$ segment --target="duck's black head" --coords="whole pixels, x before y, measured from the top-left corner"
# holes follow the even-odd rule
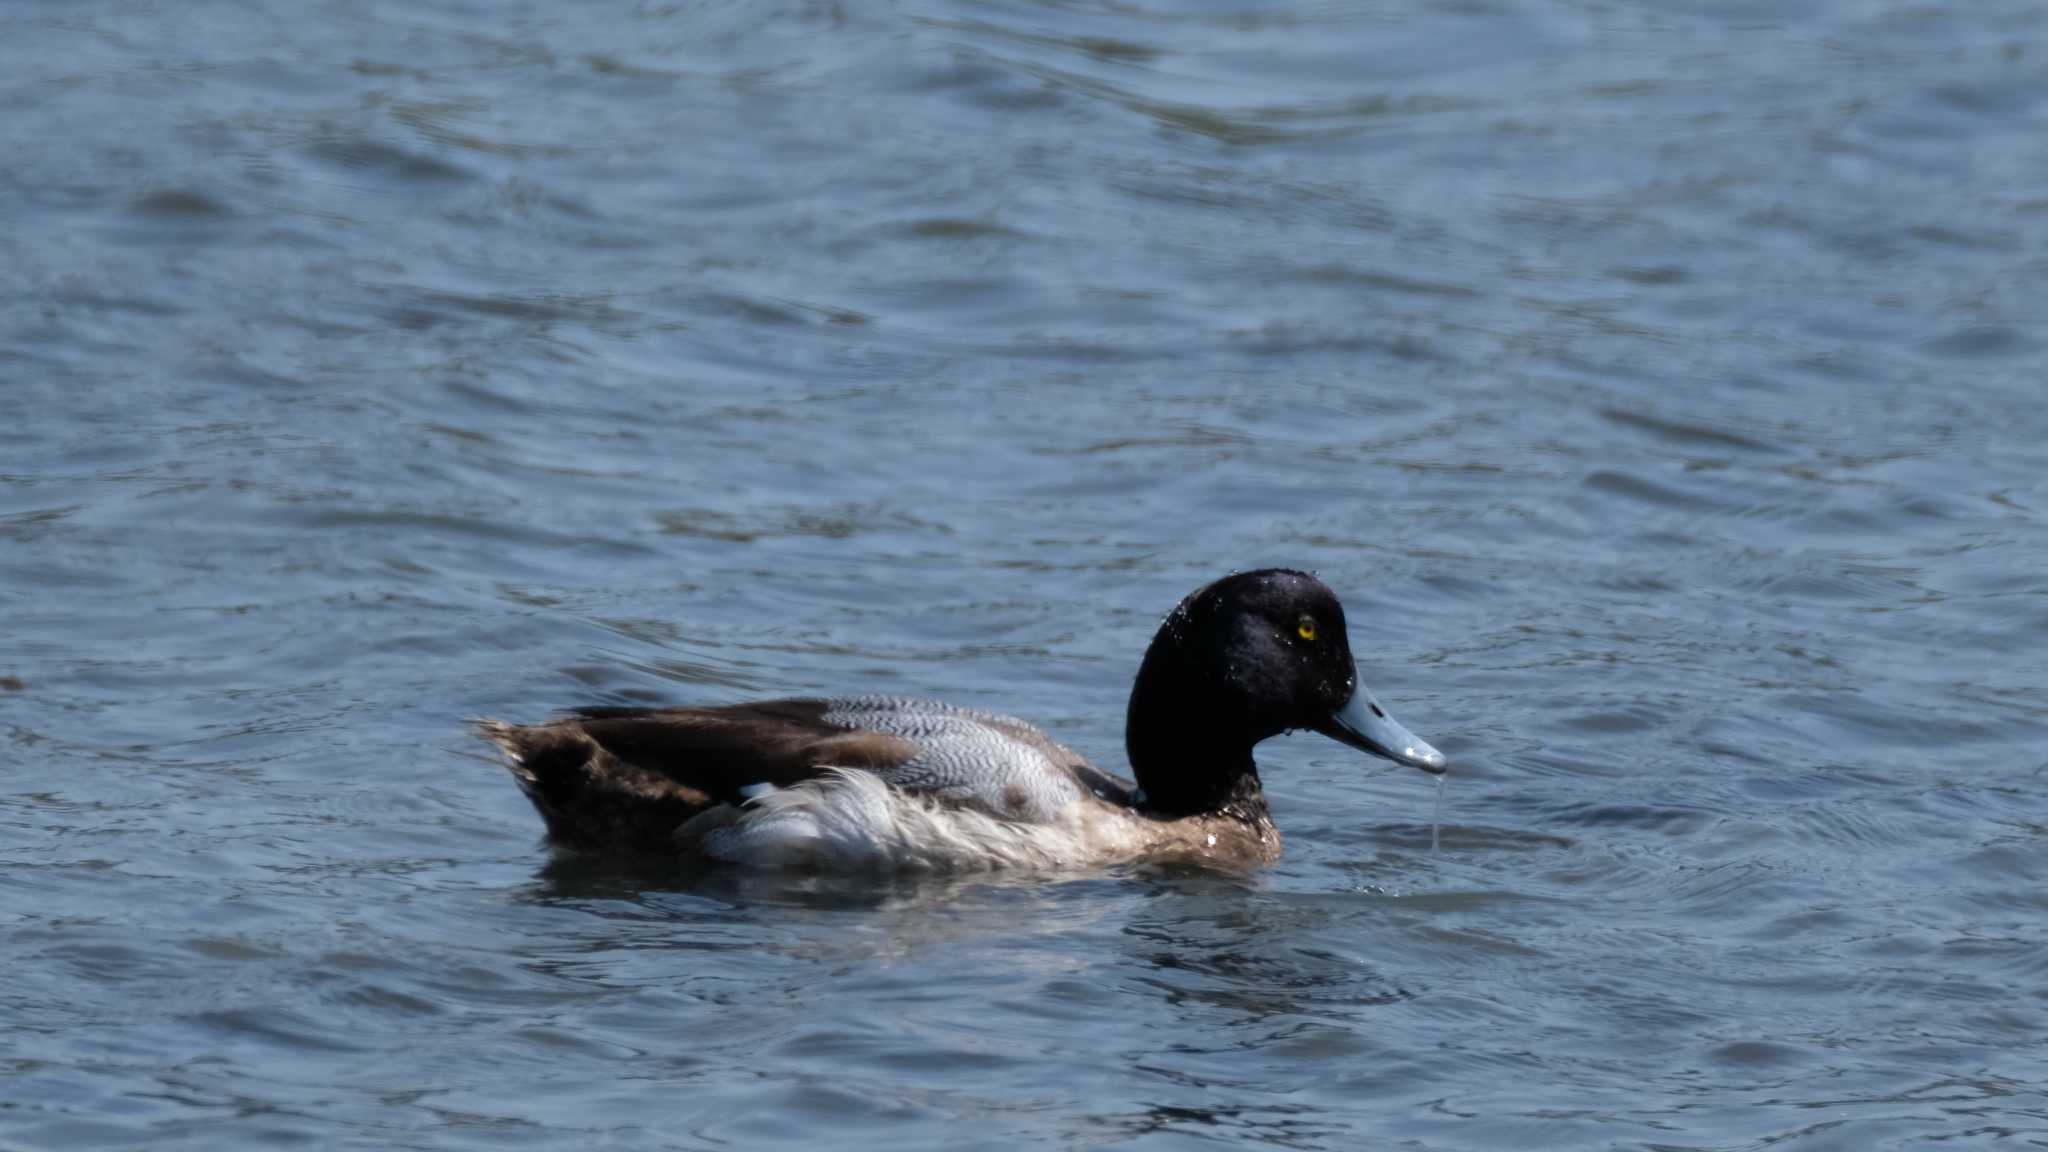
[[[1333,592],[1313,575],[1281,568],[1229,575],[1192,593],[1165,619],[1150,645],[1134,686],[1127,717],[1126,746],[1133,770],[1151,808],[1178,813],[1218,810],[1248,781],[1257,786],[1251,747],[1263,739],[1294,729],[1313,729],[1372,754],[1435,772],[1444,771],[1444,757],[1390,718],[1358,681],[1342,607]]]

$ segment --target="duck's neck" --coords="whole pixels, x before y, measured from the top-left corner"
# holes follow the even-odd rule
[[[1234,719],[1233,709],[1219,706],[1193,684],[1174,684],[1148,661],[1135,686],[1127,715],[1126,751],[1147,810],[1166,816],[1209,814],[1228,815],[1256,825],[1270,818],[1251,748],[1259,737]]]

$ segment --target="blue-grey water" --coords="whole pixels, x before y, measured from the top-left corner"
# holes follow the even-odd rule
[[[680,1148],[1905,1149],[2048,1144],[2048,16],[2036,0],[1366,0],[745,4],[19,0],[0,15],[0,1148]],[[1305,734],[1261,750],[1287,859],[1253,877],[1144,869],[890,882],[691,877],[551,858],[534,814],[460,721],[598,703],[715,702],[813,690],[913,692],[1019,713],[1118,770],[1124,695],[1151,629],[1179,596],[1227,569],[1313,567],[1345,596],[1366,683],[1455,763],[1431,852],[1432,782]]]

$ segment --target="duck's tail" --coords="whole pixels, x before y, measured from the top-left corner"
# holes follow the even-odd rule
[[[591,738],[574,718],[533,725],[517,725],[483,717],[470,720],[474,732],[500,749],[508,769],[545,822],[550,840],[564,848],[609,853],[667,853],[679,850],[674,833],[711,803],[710,796],[617,757]]]

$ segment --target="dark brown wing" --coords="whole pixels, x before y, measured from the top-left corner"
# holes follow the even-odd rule
[[[525,726],[478,720],[477,731],[504,751],[515,777],[546,821],[551,838],[565,845],[608,852],[665,851],[676,828],[711,806],[743,800],[741,789],[760,783],[784,787],[815,777],[827,766],[887,770],[915,758],[918,747],[903,737],[827,725],[825,700],[786,699],[715,708],[591,708],[554,722]]]
[[[736,802],[743,798],[739,789],[763,782],[782,788],[815,777],[826,766],[886,770],[912,759],[919,749],[908,740],[893,735],[826,724],[827,702],[813,699],[785,699],[714,708],[633,709],[597,708],[579,710],[571,723],[612,756],[706,794],[715,802]]]

